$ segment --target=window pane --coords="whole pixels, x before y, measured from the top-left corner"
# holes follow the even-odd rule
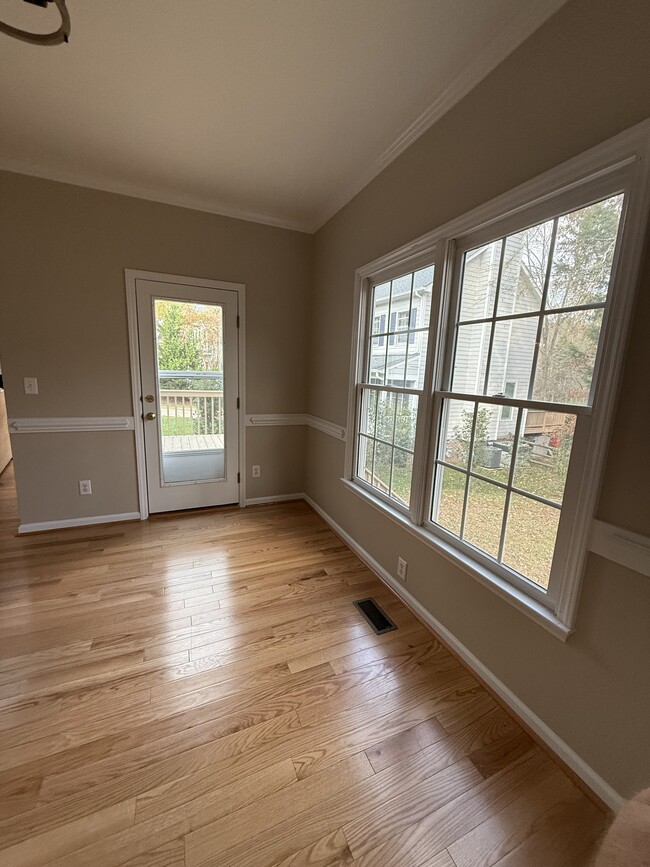
[[[489,483],[471,477],[470,483],[464,531],[462,538],[493,557],[498,557],[499,546],[504,512],[506,495],[505,490]]]
[[[509,420],[503,420],[501,416],[503,407],[491,404],[484,404],[479,406],[477,413],[472,461],[472,471],[497,480],[504,484],[508,482],[514,441],[514,433],[517,416],[517,409]]]
[[[387,331],[388,312],[390,297],[390,283],[388,282],[374,287],[373,291],[371,316],[372,332],[374,334]]]
[[[603,313],[601,308],[567,313],[550,314],[544,318],[532,399],[543,401],[585,405],[589,403],[589,396],[602,323]]]
[[[377,394],[377,414],[376,435],[378,439],[381,439],[389,443],[393,443],[393,435],[395,418],[396,396],[394,392],[379,391]]]
[[[505,393],[506,382],[511,381],[518,383],[516,398],[527,398],[533,361],[539,317],[535,316],[530,318],[500,321],[496,323],[490,365],[487,394],[493,395]]]
[[[513,493],[510,502],[503,557],[503,562],[508,566],[545,589],[548,585],[560,514],[560,510]]]
[[[507,238],[498,301],[497,315],[502,316],[539,310],[547,272],[549,251],[552,237],[553,222],[552,220],[525,230]]]
[[[408,328],[408,322],[411,298],[411,291],[413,275],[410,273],[393,280],[391,286],[391,298],[389,322],[389,331],[394,332],[398,330],[398,323],[401,321],[405,323],[402,329]]]
[[[425,376],[428,344],[428,332],[424,331],[409,334],[409,340],[405,383],[407,387],[421,390],[424,386],[424,380]]]
[[[387,337],[373,337],[371,341],[370,352],[369,367],[367,381],[373,384],[385,384],[386,371]]]
[[[576,416],[567,414],[533,410],[528,410],[521,431],[523,439],[520,443],[514,478],[514,487],[540,496],[558,503],[562,502],[575,430]]]
[[[460,321],[464,321],[491,317],[494,313],[494,303],[499,270],[502,242],[498,240],[482,247],[467,252],[464,257],[464,265],[461,292]]]
[[[360,428],[360,432],[375,436],[375,420],[376,414],[377,392],[370,389],[363,389]]]
[[[386,373],[386,384],[395,387],[403,387],[405,382],[405,378],[407,367],[407,357],[408,351],[407,336],[405,332],[396,336],[392,335],[389,339],[394,341],[391,345],[389,342]]]
[[[619,195],[594,204],[559,218],[555,248],[546,305],[547,309],[604,302],[607,296],[612,264],[624,195]]]
[[[444,405],[442,428],[440,440],[441,446],[439,458],[463,468],[467,467],[469,447],[472,429],[474,410],[474,404],[470,402],[451,400],[445,400]]]
[[[364,436],[359,436],[359,442],[357,468],[357,473],[360,478],[372,484],[372,470],[374,450],[374,441]]]
[[[458,326],[453,376],[453,390],[461,392],[484,394],[484,382],[491,328],[490,324]]]
[[[394,441],[396,445],[412,451],[415,446],[415,439],[417,419],[418,397],[414,395],[397,395],[396,404],[396,411],[395,432]]]
[[[393,463],[392,486],[390,496],[401,504],[408,507],[410,503],[410,496],[413,466],[413,454],[396,448],[393,453]]]
[[[465,488],[467,477],[464,473],[437,465],[438,476],[437,509],[434,505],[433,521],[454,534],[460,536],[461,522]]]
[[[411,317],[411,328],[421,328],[428,329],[430,322],[430,317],[434,275],[434,267],[431,266],[415,272],[413,282],[413,293]]]
[[[374,475],[371,484],[383,493],[388,494],[390,490],[390,481],[392,457],[392,447],[376,441],[375,446],[375,452]]]

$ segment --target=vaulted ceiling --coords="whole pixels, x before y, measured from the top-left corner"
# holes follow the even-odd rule
[[[28,45],[0,34],[0,168],[310,231],[314,231],[561,6],[564,0],[189,0],[67,0],[73,27],[69,44],[50,47]],[[8,24],[41,31],[56,29],[59,19],[53,4],[45,11],[20,0],[0,0],[0,18]]]

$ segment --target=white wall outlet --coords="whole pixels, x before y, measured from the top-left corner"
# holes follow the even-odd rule
[[[92,495],[92,489],[91,480],[79,480],[79,491],[80,495]]]
[[[34,395],[38,395],[38,382],[36,377],[24,377],[24,390],[25,394]]]
[[[255,478],[259,478],[261,475],[261,470],[260,465],[252,465],[252,477]]]
[[[397,575],[398,579],[405,583],[407,578],[407,561],[406,561],[400,557],[398,559],[397,571]]]

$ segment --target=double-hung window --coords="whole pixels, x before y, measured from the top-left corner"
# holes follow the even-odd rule
[[[526,189],[502,206],[498,201],[441,229],[359,272],[359,331],[349,420],[356,434],[349,439],[346,477],[351,486],[457,563],[563,635],[568,634],[577,604],[579,581],[613,407],[639,259],[647,198],[642,158],[617,162],[563,186],[549,176],[548,189],[534,181],[535,195],[526,200]]]

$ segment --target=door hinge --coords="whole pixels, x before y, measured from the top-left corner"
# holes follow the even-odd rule
[[[237,482],[240,483],[241,483],[241,476],[240,472],[238,472],[237,477]]]
[[[238,314],[236,320],[236,326],[238,330],[240,327],[240,317]]]
[[[237,409],[241,408],[240,407],[240,399],[238,396],[237,401]]]

